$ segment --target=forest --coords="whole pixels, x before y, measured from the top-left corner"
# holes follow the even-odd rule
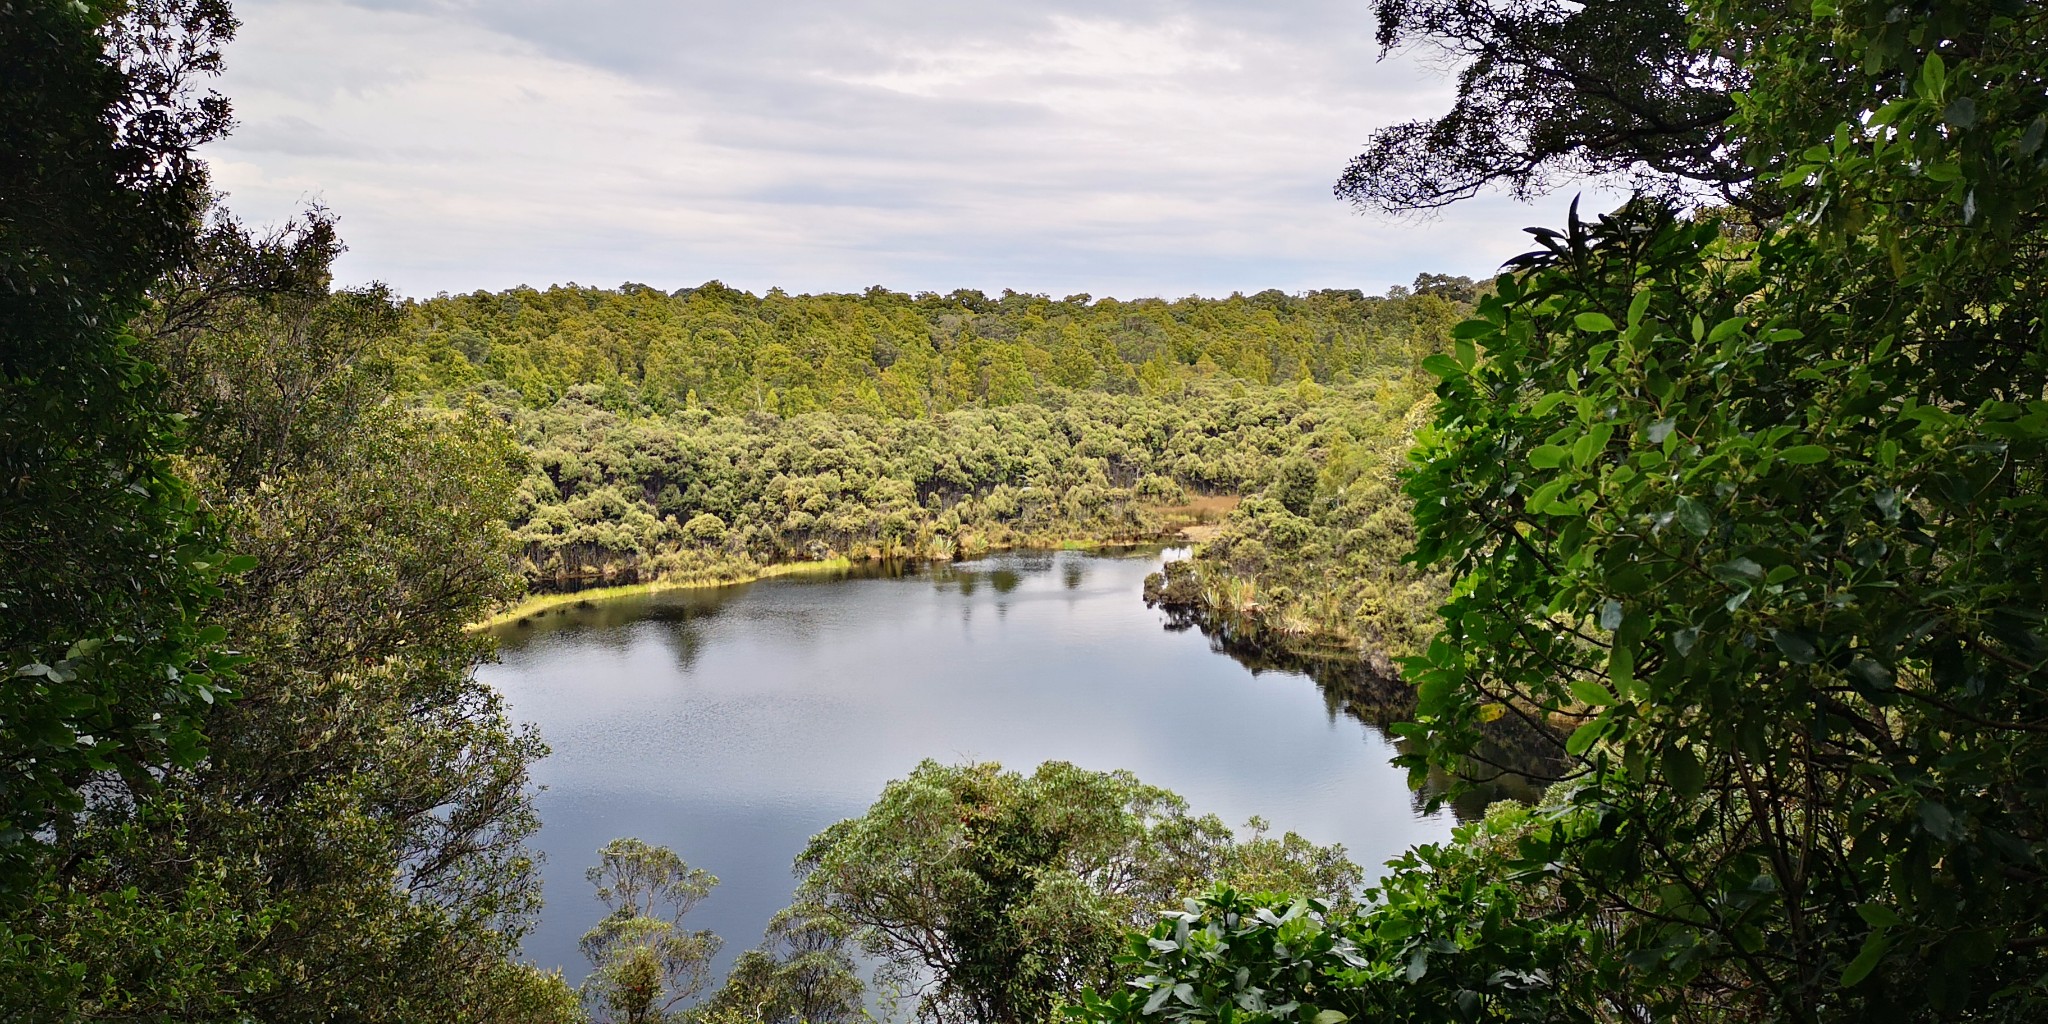
[[[948,559],[1006,547],[1174,539],[1186,525],[1214,527],[1239,496],[1251,497],[1236,520],[1255,533],[1225,542],[1236,603],[1287,607],[1271,620],[1321,637],[1379,635],[1382,617],[1428,616],[1428,594],[1384,593],[1359,623],[1334,609],[1359,605],[1338,595],[1296,595],[1302,581],[1352,557],[1383,571],[1350,574],[1377,582],[1399,571],[1404,515],[1387,482],[1428,382],[1420,362],[1450,348],[1449,328],[1480,290],[1464,279],[1424,274],[1414,290],[1371,299],[1354,293],[1126,303],[1011,295],[992,303],[977,295],[754,298],[712,285],[667,297],[646,289],[570,289],[406,303],[390,312],[393,333],[365,360],[387,368],[395,394],[430,408],[482,407],[506,423],[531,461],[511,521],[522,573],[536,590],[604,583],[742,579],[764,564],[837,558]],[[663,355],[698,344],[724,354],[726,375],[683,377],[665,369],[709,360]],[[790,349],[804,351],[802,378],[788,371]]]
[[[1525,196],[1588,179],[1627,186],[1629,201],[1530,231],[1531,249],[1485,283],[1430,273],[1397,290],[1131,300],[984,293],[815,295],[567,286],[403,299],[386,286],[336,287],[336,222],[317,207],[274,229],[239,222],[194,150],[234,127],[230,102],[209,88],[238,25],[225,0],[0,4],[0,687],[0,1020],[830,1023],[870,1016],[877,986],[913,993],[905,1012],[936,1023],[2023,1021],[2048,1013],[2048,635],[2048,10],[2012,0],[1927,5],[1377,0],[1380,45],[1421,48],[1460,68],[1451,112],[1377,131],[1335,187],[1361,209],[1420,214],[1492,189]],[[785,562],[949,558],[1006,547],[1175,539],[1198,543],[1148,594],[1239,641],[1353,659],[1411,696],[1390,728],[1426,802],[1456,800],[1488,782],[1504,725],[1546,746],[1533,791],[1376,870],[1256,819],[1240,831],[1125,772],[926,761],[802,850],[796,899],[721,982],[707,972],[723,939],[685,920],[717,882],[669,849],[621,837],[587,872],[605,912],[582,941],[593,971],[580,987],[520,956],[540,904],[532,767],[548,748],[476,674],[492,643],[471,626],[542,590],[744,580]]]

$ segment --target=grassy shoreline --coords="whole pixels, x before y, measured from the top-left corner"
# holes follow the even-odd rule
[[[711,578],[687,578],[608,586],[550,594],[536,594],[466,626],[471,633],[520,621],[527,616],[565,605],[635,597],[677,590],[738,586],[776,578],[780,575],[807,575],[852,569],[861,560],[836,554],[828,559],[804,559],[800,561],[774,561],[738,575],[715,575]],[[1237,496],[1231,494],[1164,508],[1168,524],[1155,535],[1136,537],[1012,537],[1009,543],[981,543],[949,555],[933,555],[925,561],[962,561],[1005,551],[1098,551],[1112,547],[1172,547],[1200,541],[1205,537],[1191,537],[1199,530],[1212,530],[1215,521],[1237,505]]]
[[[662,579],[643,583],[596,587],[578,591],[533,595],[512,606],[465,627],[471,631],[479,631],[514,622],[545,611],[563,606],[680,590],[735,586],[778,577],[838,572],[851,569],[855,563],[844,555],[827,559],[772,563],[737,577]]]
[[[473,632],[505,625],[561,606],[624,598],[678,590],[736,586],[779,577],[833,573],[852,569],[860,562],[843,555],[825,559],[769,563],[740,575],[703,578],[658,579],[650,582],[597,587],[573,591],[533,595],[464,628]],[[1188,542],[1185,537],[1162,536],[1138,539],[1068,538],[1048,539],[1036,538],[1030,543],[978,547],[956,559],[938,558],[931,561],[967,560],[1006,551],[1031,550],[1095,551],[1110,548],[1170,547]]]

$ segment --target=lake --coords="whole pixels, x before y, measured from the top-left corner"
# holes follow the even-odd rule
[[[1126,769],[1237,826],[1254,814],[1320,843],[1344,843],[1355,861],[1373,868],[1413,844],[1443,839],[1454,824],[1450,814],[1422,815],[1384,735],[1332,710],[1308,676],[1248,669],[1141,601],[1142,579],[1163,560],[1157,550],[1127,557],[1068,552],[1011,553],[975,562],[769,581],[591,602],[498,628],[502,660],[479,671],[507,697],[513,719],[536,723],[554,752],[536,766],[546,909],[524,952],[580,981],[587,968],[575,944],[602,912],[582,874],[604,842],[626,835],[667,846],[721,882],[685,923],[723,936],[717,979],[736,953],[753,946],[795,886],[790,864],[813,833],[864,811],[888,781],[905,775],[921,760],[993,760],[1026,772],[1045,760],[1064,760],[1097,770]]]

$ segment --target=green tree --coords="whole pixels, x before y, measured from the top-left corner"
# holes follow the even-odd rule
[[[1746,145],[1788,165],[1779,183],[1799,216],[1744,244],[1644,208],[1551,234],[1460,335],[1478,345],[1441,360],[1440,412],[1413,484],[1424,559],[1443,559],[1462,573],[1441,640],[1417,667],[1423,706],[1413,733],[1442,764],[1468,745],[1477,716],[1535,710],[1572,722],[1570,812],[1527,846],[1532,863],[1551,856],[1571,914],[1621,922],[1611,981],[1670,1007],[1701,1002],[1777,1019],[2024,1019],[2041,1013],[2042,857],[2040,718],[2048,656],[2036,600],[2048,572],[2039,495],[2047,468],[2041,254],[2048,245],[2044,15],[2037,7],[1969,5],[1898,16],[1865,4],[1817,12],[1823,29],[1788,24],[1757,4],[1725,3],[1702,9],[1700,39],[1749,53],[1753,87],[1732,126]]]
[[[600,862],[585,873],[609,913],[581,939],[581,949],[594,968],[583,987],[583,998],[595,1021],[619,1024],[650,1024],[677,1018],[677,1007],[700,992],[708,981],[709,964],[723,943],[711,931],[684,931],[682,918],[708,895],[718,880],[703,870],[688,867],[669,847],[653,847],[635,838],[615,839],[600,850]]]
[[[169,463],[179,432],[158,394],[159,381],[124,328],[152,281],[189,252],[206,185],[192,148],[224,132],[230,120],[224,100],[199,88],[235,27],[224,2],[153,0],[126,6],[11,2],[0,11],[0,255],[0,679],[0,894],[15,895],[44,837],[85,805],[80,789],[98,773],[117,771],[138,784],[158,765],[193,762],[201,748],[194,718],[228,686],[217,632],[197,620],[224,572],[246,566],[227,559]]]
[[[144,786],[100,779],[100,799],[53,850],[31,909],[7,922],[18,942],[1,953],[0,1015],[39,1020],[164,1017],[200,1008],[279,1021],[374,1020],[558,1021],[575,1007],[562,979],[517,963],[517,942],[538,902],[538,881],[523,843],[534,827],[525,767],[543,752],[536,738],[507,722],[501,700],[471,673],[489,646],[463,627],[510,594],[504,522],[518,461],[500,427],[486,416],[408,411],[392,402],[376,371],[357,361],[366,334],[396,314],[375,291],[331,294],[325,272],[334,247],[319,218],[275,239],[252,239],[222,221],[199,264],[160,287],[152,314],[140,320],[151,356],[171,368],[168,391],[193,426],[184,465],[206,513],[260,563],[215,601],[214,613],[244,653],[236,699],[207,713],[208,756],[192,766],[161,771]]]
[[[1449,112],[1435,119],[1406,122],[1377,130],[1337,183],[1335,193],[1364,208],[1399,213],[1439,208],[1497,187],[1524,199],[1590,175],[1617,178],[1638,190],[1673,198],[1700,193],[1725,201],[1776,209],[1777,196],[1749,189],[1764,164],[1747,163],[1727,124],[1750,69],[1727,50],[1704,45],[1695,37],[1694,7],[1671,0],[1615,0],[1591,5],[1539,0],[1375,0],[1374,11],[1382,56],[1406,45],[1420,45],[1458,68],[1456,101]]]
[[[773,1024],[844,1024],[864,1017],[863,995],[865,990],[850,950],[853,928],[846,922],[799,904],[780,911],[768,924],[762,945],[739,955],[723,987],[709,1003],[710,1013],[734,1013],[742,1019]]]
[[[851,925],[866,952],[883,960],[885,979],[920,992],[919,1015],[933,1021],[1040,1022],[1087,987],[1112,984],[1122,978],[1115,962],[1126,932],[1191,893],[1246,866],[1263,881],[1282,880],[1291,887],[1345,894],[1358,884],[1358,870],[1336,849],[1319,849],[1294,838],[1245,858],[1229,829],[1213,816],[1194,817],[1180,798],[1121,772],[1093,773],[1062,762],[1047,762],[1028,777],[988,763],[948,767],[926,760],[906,778],[891,782],[865,816],[837,823],[814,838],[800,860],[799,900],[809,911]]]

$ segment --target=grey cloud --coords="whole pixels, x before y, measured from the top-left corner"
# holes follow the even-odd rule
[[[1144,0],[968,5],[937,0],[755,3],[621,0],[242,0],[243,32],[226,85],[247,126],[212,150],[217,174],[249,216],[278,217],[313,192],[340,213],[351,248],[343,274],[384,279],[411,293],[573,280],[693,284],[712,277],[757,290],[972,287],[1133,295],[1403,283],[1423,269],[1482,274],[1522,246],[1512,227],[1542,216],[1485,200],[1425,224],[1383,224],[1355,217],[1329,195],[1330,184],[1373,126],[1426,114],[1448,102],[1445,82],[1402,57],[1379,63],[1364,0],[1273,3]]]
[[[342,139],[318,125],[297,116],[285,115],[241,123],[235,130],[238,147],[253,152],[263,152],[305,157],[357,157],[375,154],[376,149],[358,141]]]

